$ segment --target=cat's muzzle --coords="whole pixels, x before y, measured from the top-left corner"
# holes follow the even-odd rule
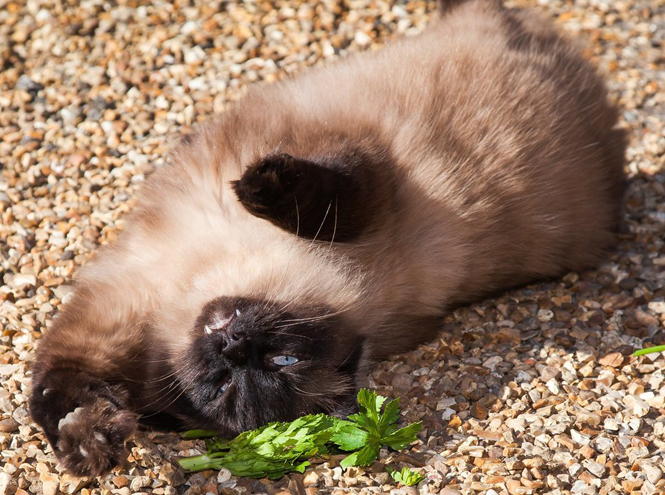
[[[242,322],[240,321],[242,314],[240,310],[236,308],[232,310],[219,309],[211,314],[208,323],[203,324],[203,330],[206,335],[216,340],[221,354],[228,359],[238,364],[242,364],[247,359],[247,349],[248,345],[246,332],[242,328]]]

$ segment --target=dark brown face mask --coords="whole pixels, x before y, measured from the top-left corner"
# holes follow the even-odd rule
[[[195,424],[216,430],[229,437],[272,421],[292,420],[304,414],[323,412],[340,415],[349,413],[355,402],[356,375],[363,353],[363,339],[350,331],[342,331],[345,321],[326,308],[304,307],[289,307],[288,312],[278,312],[278,305],[240,298],[217,298],[206,305],[196,322],[188,352],[174,364],[178,384],[184,392],[188,416],[195,418]]]

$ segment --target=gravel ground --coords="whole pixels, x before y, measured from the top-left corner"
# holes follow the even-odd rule
[[[29,370],[35,343],[68,293],[72,273],[100,246],[116,238],[135,192],[152,168],[161,165],[174,136],[240,97],[248,83],[275,79],[350,51],[373,49],[396,35],[420,32],[436,6],[420,0],[350,0],[247,2],[191,0],[141,5],[135,0],[107,1],[0,0],[0,269],[4,285],[0,289],[0,494],[80,494],[383,493],[588,494],[665,493],[665,359],[660,355],[632,358],[629,352],[644,345],[665,343],[665,51],[665,3],[661,0],[523,1],[556,18],[562,29],[589,41],[587,53],[608,77],[612,95],[623,106],[623,124],[631,130],[627,208],[618,250],[595,272],[571,274],[456,310],[445,319],[443,338],[378,366],[369,383],[384,394],[402,397],[406,419],[424,421],[423,441],[406,454],[381,453],[384,461],[416,467],[427,477],[416,487],[397,487],[380,464],[343,473],[335,460],[277,482],[231,478],[227,471],[186,475],[172,463],[177,456],[195,452],[201,445],[170,434],[142,432],[131,442],[129,463],[104,479],[76,479],[62,473],[42,435],[28,418]]]

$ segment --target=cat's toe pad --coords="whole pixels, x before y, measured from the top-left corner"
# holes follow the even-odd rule
[[[74,410],[69,413],[58,422],[58,430],[62,430],[65,426],[70,425],[75,425],[84,419],[82,416],[84,412],[84,407],[78,407]]]

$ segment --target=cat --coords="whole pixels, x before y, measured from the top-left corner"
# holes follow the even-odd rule
[[[209,428],[229,437],[268,422],[319,412],[342,415],[352,411],[357,384],[372,362],[437,336],[443,314],[452,307],[505,288],[594,266],[612,244],[620,212],[626,139],[601,79],[576,48],[533,12],[506,9],[496,0],[442,0],[440,13],[423,34],[396,41],[381,50],[356,54],[275,84],[255,86],[235,107],[185,136],[172,153],[172,163],[151,175],[119,241],[103,249],[78,274],[75,292],[41,340],[33,370],[32,417],[42,427],[60,462],[75,475],[103,475],[124,459],[124,445],[140,421],[167,428]]]

